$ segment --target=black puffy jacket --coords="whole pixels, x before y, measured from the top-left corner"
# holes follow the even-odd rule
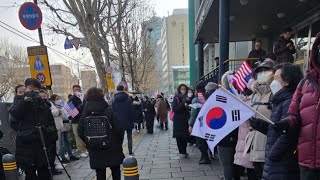
[[[86,143],[86,139],[84,135],[85,129],[85,121],[87,116],[91,115],[92,112],[103,115],[107,117],[112,126],[111,133],[111,148],[106,150],[88,149],[90,160],[90,167],[93,169],[103,168],[115,166],[119,166],[123,162],[124,156],[122,147],[123,139],[124,135],[122,130],[117,129],[114,125],[113,118],[111,110],[108,106],[107,102],[103,101],[87,101],[83,112],[79,122],[78,129],[78,133],[80,138]]]
[[[112,104],[113,117],[114,121],[114,125],[121,129],[126,130],[134,129],[133,128],[133,111],[132,102],[129,98],[129,95],[125,92],[117,92],[114,96]]]
[[[291,129],[287,134],[283,134],[278,132],[274,129],[267,122],[260,120],[254,120],[253,127],[263,133],[267,133],[266,158],[262,178],[264,180],[299,180],[299,169],[296,149],[297,147],[297,141],[298,133],[297,129]],[[293,94],[289,90],[284,88],[274,95],[271,100],[272,106],[272,110],[271,121],[276,122],[281,120],[286,117]],[[268,127],[267,132],[263,132],[265,128],[263,127]]]

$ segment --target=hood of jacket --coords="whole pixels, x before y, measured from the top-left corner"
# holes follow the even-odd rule
[[[312,79],[317,80],[318,84],[320,84],[320,65],[318,65],[317,66],[316,61],[319,57],[320,55],[319,48],[320,50],[320,31],[317,35],[313,45],[312,48],[310,59],[309,67],[309,71],[308,76],[311,76]]]
[[[128,100],[129,98],[129,97],[128,93],[124,92],[118,92],[114,94],[114,96],[113,101],[117,103],[124,102]]]
[[[141,105],[141,100],[140,99],[137,101],[133,101],[133,105]]]
[[[91,112],[97,113],[101,113],[105,112],[108,107],[108,103],[104,100],[100,100],[102,101],[87,101],[86,104],[84,111],[87,113],[93,113]]]

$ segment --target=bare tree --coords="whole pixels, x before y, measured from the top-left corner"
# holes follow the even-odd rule
[[[7,40],[2,39],[1,41],[0,39],[0,100],[6,97],[13,88],[15,86],[18,84],[22,84],[24,80],[29,74],[28,61],[26,51],[21,47],[10,44]]]

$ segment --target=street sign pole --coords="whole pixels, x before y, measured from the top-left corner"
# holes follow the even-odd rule
[[[41,24],[38,29],[38,32],[40,44],[42,47],[44,44],[43,40],[42,31]],[[53,96],[53,91],[52,90],[51,85],[46,87],[48,89],[50,97],[52,94]],[[34,2],[37,6],[38,5],[37,0],[34,0]],[[49,68],[48,66],[49,70],[49,71],[51,75],[50,65]]]

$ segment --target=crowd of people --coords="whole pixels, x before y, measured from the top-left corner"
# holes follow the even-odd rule
[[[245,88],[241,93],[232,85],[232,78],[235,72],[229,71],[222,76],[221,85],[255,110],[274,123],[265,122],[257,113],[221,140],[215,149],[209,149],[205,139],[190,136],[202,106],[206,103],[212,93],[219,88],[218,83],[199,81],[193,89],[184,84],[179,85],[174,96],[168,101],[162,92],[154,98],[144,97],[129,94],[123,85],[117,86],[117,92],[107,101],[101,88],[91,87],[82,98],[78,95],[82,93],[81,86],[75,84],[72,88],[73,94],[68,97],[67,103],[63,103],[62,98],[56,94],[49,96],[48,92],[36,79],[28,78],[23,85],[16,86],[14,101],[10,109],[10,127],[16,131],[16,146],[15,155],[18,165],[26,175],[26,180],[43,179],[52,179],[53,175],[62,174],[63,165],[89,156],[91,168],[96,170],[98,180],[106,180],[106,167],[110,168],[114,180],[121,179],[120,166],[124,158],[122,146],[126,134],[128,142],[128,151],[130,155],[134,155],[132,137],[133,129],[140,133],[141,128],[146,128],[146,133],[153,134],[155,126],[164,131],[169,129],[168,121],[169,117],[173,124],[173,136],[176,140],[178,152],[182,158],[188,158],[187,144],[196,145],[201,154],[199,164],[210,164],[217,154],[224,173],[225,180],[239,180],[241,176],[246,176],[248,180],[283,180],[287,179],[320,180],[320,134],[318,130],[320,117],[320,53],[319,49],[320,41],[320,33],[316,36],[309,61],[310,67],[305,78],[299,66],[292,63],[295,48],[290,38],[293,30],[287,29],[276,43],[273,54],[267,54],[261,48],[262,41],[257,41],[254,50],[249,54],[249,58],[259,58],[258,63],[248,63],[254,68],[252,75]],[[68,104],[71,113],[64,108],[64,104]],[[159,121],[158,125],[154,125],[155,120]]]

